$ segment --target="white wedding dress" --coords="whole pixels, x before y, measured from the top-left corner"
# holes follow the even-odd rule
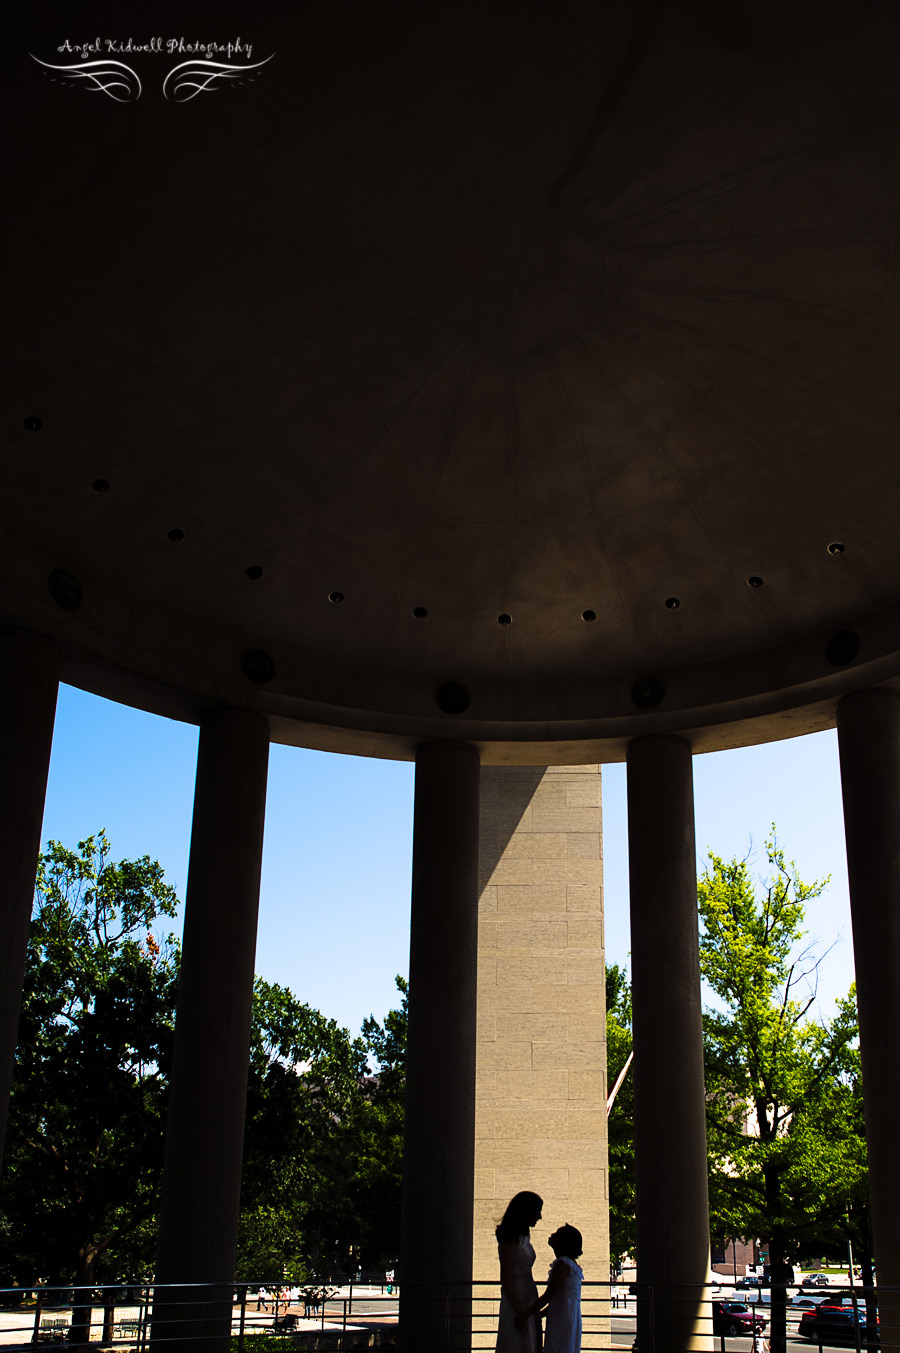
[[[506,1296],[502,1294],[500,1303],[497,1342],[496,1347],[497,1353],[541,1353],[541,1328],[539,1315],[532,1316],[520,1331],[515,1328],[515,1310]],[[532,1271],[536,1256],[528,1234],[518,1238],[513,1258],[512,1272],[514,1291],[520,1308],[529,1307],[539,1298]]]

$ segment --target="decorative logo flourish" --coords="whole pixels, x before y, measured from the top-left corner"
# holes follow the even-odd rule
[[[163,82],[163,93],[166,99],[180,103],[187,102],[203,92],[215,91],[229,81],[241,82],[241,77],[261,67],[271,60],[271,56],[263,61],[246,66],[236,66],[209,60],[196,60],[183,62],[170,71]]]
[[[100,60],[85,62],[74,65],[51,65],[30,54],[35,61],[47,70],[60,72],[64,82],[87,81],[89,92],[100,92],[121,103],[134,102],[139,98],[142,91],[141,83],[135,71],[123,63],[112,60]]]
[[[256,73],[274,57],[274,53],[263,61],[242,65],[202,58],[197,58],[179,63],[169,71],[162,83],[164,99],[177,103],[186,103],[201,93],[214,92],[232,82],[239,84],[257,78]],[[31,53],[32,58],[49,74],[49,78],[73,85],[80,81],[90,92],[99,92],[120,103],[134,102],[141,97],[142,84],[135,70],[121,61],[111,59],[83,60],[76,64],[57,65],[45,62]],[[100,46],[99,41],[86,49],[96,51]],[[151,45],[154,52],[162,50],[161,46]],[[173,42],[169,44],[170,52],[177,45]]]

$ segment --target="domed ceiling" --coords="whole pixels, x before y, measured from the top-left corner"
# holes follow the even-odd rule
[[[900,13],[893,2],[682,0],[519,4],[247,5],[186,5],[146,22],[118,7],[41,6],[19,18],[6,67],[19,146],[14,160],[0,518],[1,619],[49,635],[63,648],[67,681],[188,720],[217,702],[260,709],[284,742],[406,757],[423,737],[468,737],[493,761],[610,760],[641,732],[683,731],[700,750],[826,727],[841,692],[900,673],[900,581],[896,566],[900,341],[897,276]]]

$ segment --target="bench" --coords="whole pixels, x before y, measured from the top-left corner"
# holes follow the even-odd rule
[[[114,1339],[123,1339],[137,1340],[140,1335],[140,1322],[137,1320],[126,1320],[117,1321],[114,1326]]]
[[[49,1317],[41,1319],[40,1326],[35,1337],[35,1342],[49,1342],[54,1343],[63,1342],[68,1338],[69,1322],[68,1318]]]

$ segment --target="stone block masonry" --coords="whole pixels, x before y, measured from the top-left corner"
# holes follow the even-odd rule
[[[546,1239],[563,1221],[579,1227],[584,1237],[585,1278],[607,1281],[609,1273],[606,1100],[605,990],[602,866],[601,778],[599,766],[481,768],[479,947],[474,1232],[474,1278],[496,1282],[499,1274],[494,1228],[511,1196],[521,1189],[533,1189],[544,1198],[544,1217],[531,1236],[537,1253],[535,1276],[541,1288],[553,1256]]]

